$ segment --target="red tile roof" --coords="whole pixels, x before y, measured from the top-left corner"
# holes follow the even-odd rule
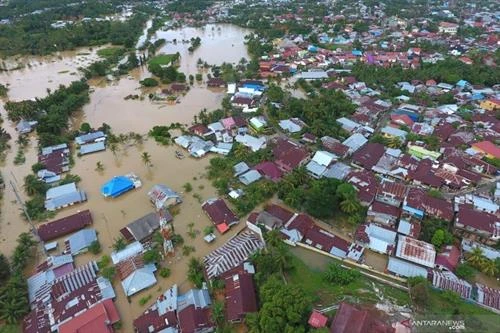
[[[358,190],[357,194],[359,201],[370,204],[373,201],[378,190],[379,184],[378,180],[372,172],[364,170],[360,171],[352,171],[346,178],[347,182],[354,186]]]
[[[120,320],[118,312],[112,300],[108,299],[98,303],[81,314],[64,323],[59,326],[59,333],[110,333],[114,332],[112,325]]]
[[[372,314],[365,310],[360,310],[349,304],[345,303],[341,303],[330,328],[330,332],[335,333],[391,333],[395,332],[395,329],[379,320]]]
[[[258,308],[257,309],[256,293],[252,275],[247,273],[233,274],[225,278],[225,295],[226,319],[231,322],[238,322],[242,321],[247,313],[257,312]]]
[[[403,200],[406,194],[407,189],[405,185],[403,183],[390,181],[384,181],[379,188],[378,193],[382,195],[387,194],[392,195],[396,200],[401,201]]]
[[[84,227],[92,224],[92,218],[91,214],[89,210],[84,210],[84,211],[44,224],[38,227],[38,233],[40,237],[44,241],[49,241],[68,234],[79,230],[84,228]]]
[[[327,317],[321,313],[315,310],[314,309],[308,321],[308,323],[309,325],[315,328],[321,328],[326,327],[327,321],[328,321],[328,317]]]
[[[372,212],[392,216],[397,218],[400,214],[400,208],[390,205],[376,201],[374,201],[370,209]]]
[[[275,158],[275,162],[280,169],[286,172],[290,171],[299,166],[303,161],[307,159],[308,155],[307,149],[301,145],[295,143],[287,139],[279,138],[273,148],[273,154]]]
[[[294,229],[298,230],[301,234],[301,235],[305,236],[308,231],[315,226],[315,224],[313,220],[310,216],[301,213],[294,218],[286,228],[290,230]]]

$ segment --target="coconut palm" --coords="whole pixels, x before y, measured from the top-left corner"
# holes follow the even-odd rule
[[[44,182],[39,180],[35,175],[29,174],[31,175],[26,176],[25,179],[24,184],[24,188],[27,194],[31,196],[35,195],[36,194],[43,194],[47,191],[47,186]]]
[[[340,207],[341,211],[347,214],[351,214],[356,212],[358,211],[360,207],[359,204],[354,197],[350,197],[352,198],[347,198],[340,203]]]
[[[143,152],[141,155],[141,159],[144,164],[149,168],[151,165],[151,155],[147,152]]]
[[[485,274],[490,276],[494,276],[499,273],[498,270],[498,268],[495,262],[496,261],[485,259],[481,264],[481,271]]]
[[[392,138],[387,139],[387,146],[391,148],[399,148],[401,146],[401,142],[399,138],[395,137],[390,137]]]
[[[467,255],[467,260],[471,265],[476,267],[480,267],[484,260],[484,256],[482,248],[476,247]]]
[[[116,143],[111,143],[109,147],[111,152],[112,152],[115,157],[116,157],[116,155],[119,149]]]
[[[120,237],[116,239],[115,238],[115,243],[113,244],[113,248],[115,251],[119,251],[124,249],[126,247],[126,243],[124,238]]]
[[[95,170],[99,172],[102,172],[104,170],[104,166],[101,161],[98,161],[96,164],[96,168]]]

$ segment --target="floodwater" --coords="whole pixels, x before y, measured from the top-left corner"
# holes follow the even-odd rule
[[[56,90],[61,84],[66,85],[83,77],[77,68],[86,67],[99,59],[97,52],[98,48],[81,48],[75,51],[71,51],[59,52],[52,56],[38,57],[24,57],[16,59],[12,58],[7,59],[6,62],[11,64],[13,63],[24,66],[20,69],[4,72],[0,72],[0,83],[9,87],[9,99],[17,101],[39,97],[47,96],[47,89]],[[13,65],[8,66],[13,68]]]
[[[244,44],[244,37],[252,32],[250,30],[229,24],[209,24],[202,27],[186,27],[179,29],[162,31],[158,30],[152,38],[153,42],[159,39],[164,39],[168,42],[159,49],[159,53],[165,53],[170,54],[178,52],[181,54],[180,67],[180,71],[189,74],[195,74],[197,71],[197,60],[201,59],[211,65],[220,65],[223,63],[238,63],[243,58],[249,59],[246,47]],[[191,46],[190,39],[197,37],[201,38],[201,43],[199,47],[191,53],[187,50]],[[177,41],[175,44],[174,39]]]
[[[245,226],[243,221],[224,236],[218,235],[215,243],[207,244],[203,241],[203,229],[211,223],[201,209],[201,201],[216,196],[215,190],[204,176],[209,157],[199,160],[188,157],[181,160],[175,158],[175,151],[179,147],[158,145],[151,139],[146,139],[142,145],[123,145],[115,155],[108,151],[81,157],[75,156],[75,165],[70,172],[81,177],[79,187],[87,193],[89,201],[58,211],[56,218],[68,216],[80,210],[88,209],[93,213],[94,222],[103,250],[99,257],[87,253],[76,257],[76,262],[79,266],[91,259],[98,260],[103,254],[110,254],[115,239],[120,235],[119,230],[132,221],[153,211],[146,195],[154,184],[162,183],[183,194],[183,202],[180,206],[180,214],[174,217],[175,232],[183,236],[186,245],[192,245],[197,250],[190,256],[201,257],[218,247]],[[211,110],[219,107],[224,95],[224,89],[208,89],[204,83],[195,83],[185,95],[180,97],[180,103],[175,105],[155,104],[146,97],[153,90],[142,90],[138,81],[151,75],[146,68],[139,68],[118,80],[110,83],[103,79],[89,81],[93,91],[89,101],[70,123],[70,128],[76,128],[84,121],[97,128],[103,122],[110,125],[115,134],[133,132],[145,134],[155,125],[167,125],[173,122],[188,124],[201,109]],[[23,69],[7,72],[0,72],[0,82],[9,86],[9,98],[13,101],[47,96],[47,88],[54,90],[61,84],[67,84],[81,77],[76,69],[98,59],[94,50],[85,49],[74,52],[60,53],[61,57],[33,58],[26,60],[33,63]],[[36,162],[37,140],[34,134],[30,136],[30,144],[25,151],[26,162],[18,167],[13,163],[17,150],[15,125],[7,120],[2,100],[0,103],[0,112],[5,122],[1,125],[12,135],[11,148],[0,167],[6,186],[1,204],[0,225],[0,247],[5,255],[13,252],[17,235],[22,232],[30,230],[29,224],[20,217],[21,211],[9,182],[14,184],[23,200],[29,199],[25,194],[22,187],[24,177],[31,173],[31,166]],[[197,73],[196,62],[200,57],[210,63],[237,62],[243,57],[248,57],[243,40],[248,31],[228,25],[210,25],[205,28],[187,28],[170,32],[159,31],[160,38],[188,39],[194,36],[202,38],[201,47],[191,54],[187,50],[188,44],[178,44],[175,50],[168,49],[174,44],[167,44],[162,52],[181,52],[181,68],[187,75]],[[175,256],[167,258],[164,263],[171,267],[172,275],[166,279],[157,276],[159,283],[148,290],[139,293],[128,300],[125,296],[117,278],[114,282],[117,305],[123,320],[123,332],[132,332],[132,320],[145,310],[160,293],[176,282],[184,292],[191,287],[186,278],[188,260],[178,251]],[[100,193],[101,185],[114,176],[130,173],[138,174],[144,186],[115,199],[104,199]],[[152,166],[148,167],[143,164],[140,156],[143,151],[151,154]],[[187,233],[190,222],[199,233],[195,239],[191,239]],[[139,306],[139,299],[151,294],[152,298],[145,306]],[[188,182],[194,187],[191,193],[183,193],[183,185]],[[123,100],[129,94],[146,96],[138,100]],[[101,162],[105,169],[101,173],[95,170],[97,162]],[[42,260],[42,252],[38,251],[36,261]],[[65,237],[58,240],[60,250]]]

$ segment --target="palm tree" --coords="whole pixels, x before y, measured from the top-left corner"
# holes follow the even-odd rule
[[[482,261],[481,267],[481,271],[485,274],[491,276],[495,276],[497,273],[498,275],[498,268],[496,265],[495,261],[486,259]]]
[[[151,157],[149,153],[147,152],[143,152],[141,155],[141,159],[142,161],[148,168],[151,167]]]
[[[96,164],[96,168],[95,170],[99,172],[102,172],[104,170],[104,166],[101,161],[98,161]]]
[[[114,156],[116,157],[116,154],[119,149],[116,143],[111,143],[109,147]]]
[[[283,246],[283,243],[281,238],[280,233],[277,229],[267,232],[264,236],[266,243],[270,249],[275,249],[281,246]]]
[[[113,248],[115,251],[119,251],[124,249],[126,247],[126,243],[124,238],[120,237],[116,239],[115,238],[115,243],[113,244]]]
[[[43,194],[45,193],[47,189],[47,185],[43,182],[39,180],[38,180],[36,176],[32,174],[31,174],[25,177],[24,185],[24,188],[26,192],[29,196],[32,196],[36,194]]]
[[[214,321],[217,325],[219,327],[223,326],[225,322],[224,319],[224,305],[221,301],[217,301],[213,304],[212,309],[212,314],[211,312],[213,323]]]
[[[356,212],[358,211],[360,207],[358,202],[357,202],[355,198],[347,198],[340,203],[340,207],[341,211],[347,214],[351,214]]]
[[[484,256],[482,248],[476,247],[468,254],[467,259],[467,260],[472,266],[479,267],[480,267],[484,260]]]
[[[401,145],[401,141],[396,137],[392,137],[387,140],[387,146],[391,148],[399,148]]]

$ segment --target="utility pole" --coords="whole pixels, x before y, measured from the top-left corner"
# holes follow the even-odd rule
[[[9,182],[11,186],[16,197],[18,203],[20,204],[26,218],[27,218],[28,222],[30,225],[32,230],[31,230],[34,235],[36,240],[41,244],[42,248],[44,254],[47,255],[47,252],[45,248],[44,243],[41,239],[38,234],[38,232],[32,221],[30,216],[27,210],[24,202],[19,194],[19,193],[15,184],[14,184],[11,179]]]

